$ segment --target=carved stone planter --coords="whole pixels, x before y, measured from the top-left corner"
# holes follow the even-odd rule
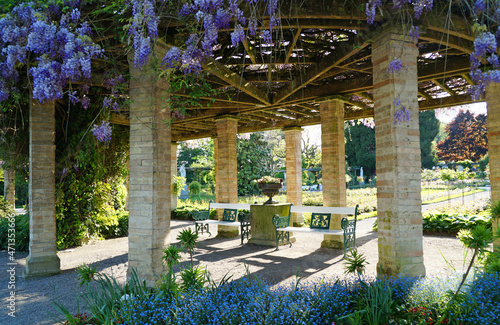
[[[264,195],[268,196],[269,200],[263,203],[266,204],[275,204],[279,202],[272,200],[273,196],[275,196],[279,194],[279,190],[283,187],[283,183],[262,183],[258,184],[258,187]]]

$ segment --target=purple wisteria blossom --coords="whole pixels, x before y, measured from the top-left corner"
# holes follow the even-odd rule
[[[399,58],[395,57],[394,58],[390,63],[387,72],[389,73],[393,73],[400,72],[403,66],[401,61]]]
[[[402,104],[400,99],[398,98],[394,98],[393,103],[395,104],[396,108],[398,107],[400,108],[396,110],[394,114],[394,125],[398,125],[405,122],[409,122],[410,120],[410,111],[403,105]]]
[[[102,120],[101,125],[98,125],[94,124],[92,130],[93,134],[99,142],[107,143],[107,142],[111,141],[112,131],[108,121],[103,121]]]
[[[77,96],[76,97],[77,92],[75,91],[69,91],[68,94],[69,99],[72,104],[74,104],[78,102],[79,100]]]
[[[175,68],[181,65],[181,59],[182,51],[177,47],[172,47],[166,54],[163,59],[162,64],[165,65],[170,68]]]
[[[428,11],[432,10],[433,6],[433,0],[416,0],[413,2],[414,8],[414,17],[417,19],[419,19],[424,11]]]
[[[256,19],[255,18],[251,18],[249,21],[248,26],[249,33],[252,37],[256,35],[257,31],[257,25],[258,23]]]
[[[84,95],[82,99],[81,100],[82,107],[85,109],[88,109],[90,107],[91,101],[90,103],[90,98]]]
[[[40,102],[62,98],[64,93],[63,89],[67,83],[91,77],[91,59],[102,56],[103,50],[85,35],[90,35],[90,28],[88,23],[79,24],[81,14],[77,8],[61,16],[60,12],[56,13],[52,9],[48,12],[41,10],[37,4],[29,2],[14,7],[10,13],[0,19],[0,42],[3,48],[0,58],[0,73],[5,81],[4,85],[10,84],[17,81],[18,75],[16,70],[20,65],[27,64],[26,60],[28,56],[33,60],[30,64],[29,72],[33,80],[33,97]],[[2,87],[3,91],[0,100],[6,100],[10,91],[7,87]],[[70,101],[75,102],[76,95],[73,91],[70,96]],[[62,18],[59,22],[50,19],[57,16]]]
[[[369,0],[367,4],[366,2],[366,8],[365,12],[367,17],[367,21],[369,24],[373,24],[375,19],[376,11],[377,7],[380,6],[381,6],[381,0]]]
[[[65,166],[65,168],[63,168],[61,176],[63,177],[61,178],[65,178],[67,175],[68,170]]]
[[[474,4],[474,5],[473,9],[475,14],[480,14],[486,10],[486,5],[484,0],[476,0]]]
[[[412,26],[409,32],[409,34],[411,38],[415,43],[418,42],[419,36],[419,27],[417,26]]]
[[[106,96],[103,101],[103,108],[107,108],[111,106],[112,104],[112,100],[111,98]]]
[[[271,32],[268,30],[263,30],[260,36],[263,40],[263,42],[267,44],[271,44],[272,43],[272,39]]]
[[[231,39],[233,47],[237,47],[240,42],[243,43],[245,38],[245,34],[242,26],[241,25],[237,25],[235,29],[231,34]]]

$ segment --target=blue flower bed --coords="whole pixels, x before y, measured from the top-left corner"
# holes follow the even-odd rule
[[[463,323],[461,324],[500,324],[500,273],[495,273],[491,274],[487,273],[482,273],[474,277],[470,283],[467,290],[470,296],[462,303],[462,307],[468,310],[468,313],[460,319]]]
[[[119,312],[118,324],[193,324],[295,324],[348,324],[347,315],[351,315],[365,308],[360,303],[364,294],[377,280],[364,277],[360,279],[352,277],[327,281],[302,283],[296,286],[283,286],[273,287],[258,280],[245,278],[237,281],[233,281],[212,289],[184,293],[176,297],[160,296],[150,296],[129,300]],[[417,324],[423,320],[428,324],[436,324],[449,300],[450,292],[456,289],[461,278],[460,274],[455,276],[440,278],[411,278],[405,277],[384,279],[386,286],[392,290],[393,308],[394,313],[390,317],[389,324]],[[470,280],[464,288],[465,298],[454,308],[444,324],[500,324],[500,275],[479,273]]]
[[[352,283],[340,281],[328,284],[314,285],[302,285],[298,287],[283,286],[273,289],[267,284],[254,280],[243,279],[238,281],[234,281],[211,290],[199,292],[189,292],[176,298],[164,297],[153,297],[131,300],[120,312],[124,324],[261,324],[319,324],[332,323],[336,317],[345,315],[353,310],[354,304],[352,300],[357,289]]]

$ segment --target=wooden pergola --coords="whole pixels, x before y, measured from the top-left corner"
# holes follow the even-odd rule
[[[237,203],[236,135],[240,133],[278,129],[285,131],[287,162],[287,201],[301,206],[301,159],[300,150],[301,126],[322,124],[323,193],[324,206],[345,206],[345,162],[344,121],[369,117],[375,120],[379,257],[378,269],[387,274],[426,275],[423,261],[420,177],[421,173],[418,111],[473,103],[467,91],[473,84],[468,74],[470,70],[469,56],[473,50],[474,35],[462,14],[468,15],[454,3],[449,19],[442,19],[439,9],[428,13],[424,20],[412,22],[421,29],[417,43],[409,35],[410,25],[402,24],[394,14],[389,4],[375,17],[375,24],[367,25],[363,1],[348,3],[341,1],[325,2],[317,0],[298,2],[292,1],[281,2],[281,19],[272,43],[264,43],[261,38],[246,36],[242,45],[232,46],[230,30],[220,30],[218,45],[213,49],[213,58],[204,59],[202,77],[218,93],[200,98],[199,105],[187,107],[183,118],[172,118],[164,99],[170,95],[169,80],[156,78],[143,69],[135,68],[132,52],[119,63],[129,70],[131,77],[128,92],[131,110],[114,113],[111,122],[130,126],[129,247],[129,268],[136,268],[139,275],[152,283],[163,268],[161,261],[162,248],[170,242],[171,180],[176,173],[176,141],[214,137],[216,164],[216,201],[220,203]],[[31,234],[30,250],[25,275],[36,276],[57,273],[60,269],[55,247],[55,218],[53,198],[46,186],[53,181],[55,155],[45,149],[53,145],[54,103],[33,103],[30,121],[45,121],[30,124],[31,136],[37,143],[31,142],[30,166],[38,165],[29,177],[47,178],[45,185],[29,182],[38,198],[30,197]],[[500,86],[491,84],[487,92],[492,200],[500,200],[500,117]],[[181,26],[168,19],[161,19],[161,33],[153,56],[160,60],[170,47],[185,43],[188,35]],[[410,114],[404,123],[394,123],[398,107],[394,102],[397,96]],[[402,61],[401,72],[389,72],[388,67],[395,57]],[[325,236],[322,246],[339,247],[338,238]],[[269,17],[260,17],[260,30],[268,28]],[[235,229],[218,229],[219,234],[234,235]],[[117,40],[113,40],[121,56],[124,46]],[[338,215],[330,227],[340,227]],[[182,89],[175,96],[190,97]],[[446,4],[437,2],[435,8]]]
[[[373,38],[383,30],[397,25],[390,16],[390,5],[382,16],[377,16],[375,25],[367,25],[364,11],[354,11],[343,7],[344,2],[325,3],[315,0],[291,6],[291,10],[282,16],[278,39],[267,45],[261,38],[247,36],[244,43],[235,48],[231,45],[230,30],[221,30],[220,44],[214,52],[214,58],[206,59],[202,66],[209,75],[204,79],[221,94],[200,99],[201,107],[188,107],[184,119],[174,119],[172,126],[172,141],[178,141],[215,136],[215,117],[230,114],[238,118],[238,129],[240,133],[319,124],[319,102],[335,98],[344,102],[346,120],[373,117],[373,77],[371,54]],[[421,22],[418,44],[418,98],[420,111],[473,103],[466,91],[473,83],[468,75],[470,70],[469,56],[473,49],[474,36],[466,22],[460,16],[453,20],[453,29],[446,30],[439,15],[432,12]],[[165,22],[161,25],[166,29],[165,39],[173,40],[169,47],[187,40],[188,35],[178,31],[178,25],[169,25]],[[128,111],[113,116],[113,123],[129,125]],[[178,92],[178,96],[187,96],[185,92]]]

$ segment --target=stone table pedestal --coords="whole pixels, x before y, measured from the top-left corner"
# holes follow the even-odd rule
[[[276,239],[275,228],[272,222],[273,216],[277,214],[281,216],[289,215],[290,204],[286,203],[280,203],[276,204],[254,205],[250,205],[251,221],[251,238],[248,243],[269,246],[276,246]],[[295,243],[295,238],[290,234],[290,240]]]

